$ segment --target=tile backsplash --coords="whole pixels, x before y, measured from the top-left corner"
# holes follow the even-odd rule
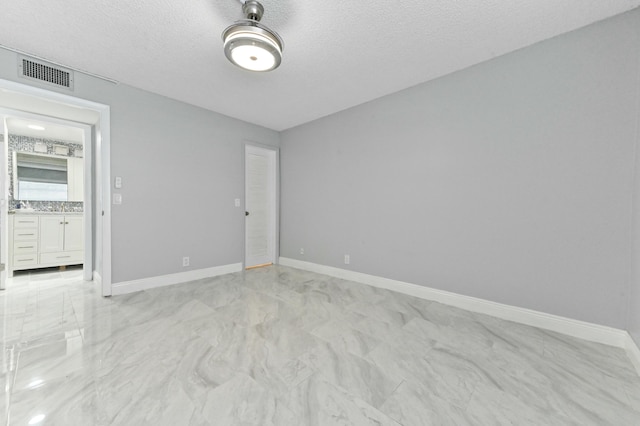
[[[16,135],[9,135],[8,148],[8,174],[11,178],[9,180],[9,209],[17,208],[21,201],[26,201],[31,208],[40,211],[61,211],[63,203],[66,211],[74,211],[79,212],[83,211],[83,202],[77,202],[42,201],[24,200],[15,200],[13,196],[14,192],[13,183],[13,152],[34,152],[35,143],[47,145],[47,154],[54,155],[54,145],[65,146],[69,149],[69,157],[83,157],[83,148],[81,144],[64,141]]]

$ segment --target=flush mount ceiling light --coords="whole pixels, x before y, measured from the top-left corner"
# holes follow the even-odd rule
[[[264,8],[258,1],[248,0],[243,3],[242,9],[246,19],[239,20],[224,30],[222,34],[225,55],[233,64],[251,71],[270,71],[278,67],[281,62],[284,43],[278,34],[259,22],[264,14]]]

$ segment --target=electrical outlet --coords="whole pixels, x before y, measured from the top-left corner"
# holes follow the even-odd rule
[[[304,248],[300,248],[300,254],[303,255],[304,255]]]
[[[185,267],[189,266],[190,262],[190,258],[188,257],[183,257],[182,264],[183,267]]]
[[[344,257],[344,264],[350,264],[350,256],[349,254],[345,254]]]

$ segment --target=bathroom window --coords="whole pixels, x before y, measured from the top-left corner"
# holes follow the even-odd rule
[[[18,182],[19,188],[20,199],[27,200],[62,201],[67,201],[67,184],[50,183],[42,182],[20,181]]]

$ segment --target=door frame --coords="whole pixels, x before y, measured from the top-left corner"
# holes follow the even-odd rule
[[[271,256],[271,263],[278,264],[279,254],[280,202],[280,151],[278,147],[262,144],[251,141],[245,141],[243,148],[243,165],[244,187],[244,208],[243,213],[247,209],[247,156],[250,151],[260,151],[268,153],[270,160],[272,172],[270,177],[271,183],[271,192],[270,196],[273,206],[272,211],[273,219],[271,225],[272,236],[269,241]],[[248,247],[247,240],[248,236],[246,215],[243,228],[244,230],[244,241],[243,270],[247,268],[247,253]]]
[[[88,202],[84,201],[83,211],[84,227],[84,248],[83,279],[86,281],[92,281],[94,268],[93,261],[93,237],[92,228],[93,206],[91,201],[93,192],[91,179],[92,175],[92,171],[93,141],[91,137],[91,127],[86,124],[61,119],[49,116],[16,110],[0,108],[0,116],[4,117],[6,124],[6,119],[14,117],[24,119],[72,127],[82,130],[83,134],[83,200],[91,200]],[[4,134],[7,141],[6,150],[6,158],[3,167],[4,171],[8,160],[8,139],[9,133],[5,123],[4,128]],[[3,196],[6,200],[7,198],[9,185],[7,183]],[[8,206],[4,207],[1,214],[7,214]]]
[[[8,207],[7,203],[8,181],[8,159],[7,155],[8,151],[8,137],[6,133],[6,118],[0,114],[0,128],[2,131],[2,145],[0,151],[0,239],[0,263],[5,264],[0,273],[0,290],[4,290],[7,275],[8,263],[8,216],[7,212]]]
[[[92,239],[94,228],[96,239],[95,251],[92,240],[88,247],[92,260],[92,270],[96,266],[93,262],[93,255],[97,263],[102,259],[100,271],[90,271],[95,279],[101,286],[101,295],[106,296],[112,295],[111,246],[111,217],[110,200],[111,196],[110,179],[110,106],[52,91],[7,80],[0,79],[0,88],[52,102],[65,104],[84,109],[92,110],[97,113],[98,119],[96,123],[76,123],[86,125],[89,130],[93,126],[95,141],[91,137],[90,131],[87,147],[95,144],[95,152],[91,155],[84,154],[84,187],[86,203],[92,215],[85,213],[85,234],[85,238]],[[95,177],[95,198],[92,198],[92,170]],[[48,115],[52,120],[57,118]],[[92,214],[95,207],[96,215]],[[95,163],[91,162],[95,156]],[[3,229],[3,236],[7,229]]]

